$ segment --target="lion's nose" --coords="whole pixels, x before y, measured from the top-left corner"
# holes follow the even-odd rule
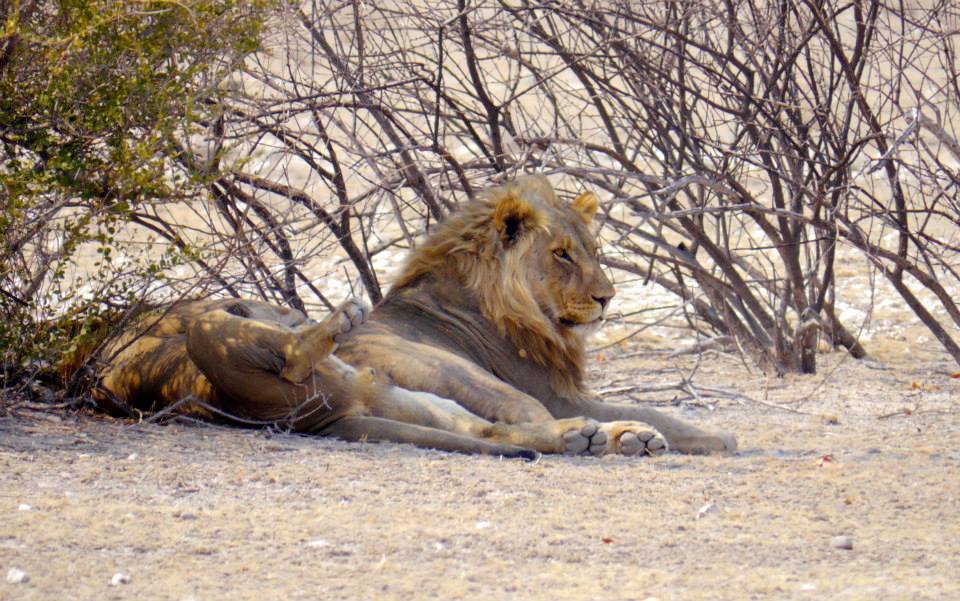
[[[600,304],[601,308],[605,308],[611,299],[612,299],[613,295],[612,294],[608,296],[592,296],[593,300]]]

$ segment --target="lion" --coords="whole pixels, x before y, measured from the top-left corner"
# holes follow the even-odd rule
[[[186,412],[207,419],[250,425],[276,424],[297,432],[337,437],[349,441],[390,441],[443,450],[531,458],[543,453],[658,455],[669,449],[687,453],[732,452],[737,446],[732,436],[707,433],[652,409],[603,403],[592,396],[584,385],[584,337],[600,325],[615,289],[600,267],[592,227],[598,199],[587,192],[570,201],[560,201],[545,177],[527,176],[493,189],[450,216],[410,254],[397,281],[372,312],[353,299],[317,324],[298,311],[252,300],[226,299],[179,303],[140,318],[108,347],[93,398],[106,407]]]
[[[600,265],[593,221],[598,209],[598,198],[588,191],[567,202],[560,199],[544,176],[526,176],[489,191],[448,218],[410,255],[390,291],[365,322],[342,336],[336,355],[351,364],[372,367],[385,374],[401,387],[428,392],[454,401],[475,415],[496,423],[521,424],[584,416],[605,423],[623,420],[644,423],[664,437],[671,450],[694,454],[736,451],[736,439],[729,434],[711,434],[650,408],[604,403],[589,392],[584,384],[585,337],[598,328],[616,291]]]

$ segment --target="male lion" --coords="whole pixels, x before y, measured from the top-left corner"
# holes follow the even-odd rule
[[[411,255],[395,284],[367,321],[344,335],[336,355],[349,363],[377,368],[404,389],[427,391],[452,400],[474,414],[497,423],[522,424],[580,416],[602,421],[629,420],[647,423],[664,436],[673,450],[689,453],[732,452],[737,448],[733,436],[709,434],[652,409],[602,403],[584,388],[584,336],[598,327],[615,290],[600,267],[592,222],[598,207],[595,195],[585,192],[570,202],[559,200],[545,177],[527,176],[489,192],[449,217]]]
[[[450,217],[411,254],[397,283],[367,319],[359,302],[349,302],[320,324],[309,321],[299,312],[259,302],[232,299],[183,303],[139,320],[145,327],[131,329],[110,346],[95,397],[108,406],[175,407],[206,418],[248,423],[280,423],[296,431],[336,436],[348,440],[385,440],[456,451],[530,457],[536,452],[658,454],[667,448],[692,453],[735,450],[733,437],[708,434],[654,410],[602,403],[590,396],[583,384],[584,334],[598,325],[614,290],[597,262],[597,249],[590,226],[598,204],[593,194],[582,194],[570,203],[559,200],[544,177],[524,177],[489,192]]]

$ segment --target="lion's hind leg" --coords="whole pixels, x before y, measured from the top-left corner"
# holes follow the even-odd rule
[[[358,386],[358,373],[330,356],[332,345],[307,352],[303,351],[304,337],[292,327],[267,319],[246,318],[220,308],[196,316],[186,330],[186,347],[190,358],[212,383],[221,401],[223,411],[246,420],[282,424],[296,431],[307,432],[318,430],[353,410],[353,389]],[[293,382],[286,374],[291,354],[309,362],[307,371],[299,382]],[[328,334],[327,338],[332,340],[332,331],[323,323],[314,325]]]
[[[336,337],[345,333],[364,322],[369,311],[359,299],[351,298],[346,301],[325,319],[318,323],[310,323],[293,328],[291,338],[285,342],[283,350],[285,363],[280,376],[293,383],[303,383],[319,363],[337,349]]]

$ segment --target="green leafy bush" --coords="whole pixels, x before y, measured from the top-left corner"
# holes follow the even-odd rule
[[[197,0],[142,2],[102,0],[16,0],[0,4],[0,230],[4,231],[0,254],[0,341],[4,371],[40,366],[93,330],[102,313],[139,296],[170,266],[192,252],[187,242],[161,252],[148,252],[149,239],[135,252],[118,256],[117,235],[130,223],[141,219],[144,208],[203,195],[203,171],[182,160],[184,146],[196,132],[211,126],[210,115],[229,92],[228,78],[260,44],[270,3],[266,1]],[[69,327],[54,325],[56,316],[69,316]]]

